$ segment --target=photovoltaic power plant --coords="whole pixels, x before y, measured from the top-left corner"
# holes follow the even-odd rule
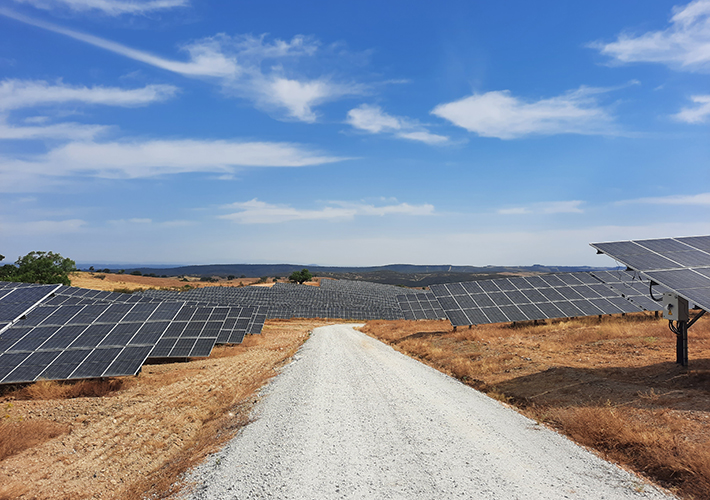
[[[405,294],[396,296],[398,302],[403,313],[404,319],[409,320],[431,320],[446,319],[446,314],[434,294],[430,292],[423,293]]]
[[[586,272],[564,273],[527,277],[518,277],[435,285],[431,285],[432,292],[438,300],[451,323],[455,326],[589,316],[635,312],[648,310],[623,296],[620,292]],[[625,281],[633,281],[633,277],[629,275]]]
[[[629,268],[637,271],[647,278],[665,287],[706,311],[710,311],[710,235],[690,237],[672,238],[596,243],[591,244],[592,247],[624,264]]]

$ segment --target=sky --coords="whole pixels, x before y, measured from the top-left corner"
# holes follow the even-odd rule
[[[0,4],[0,252],[8,263],[33,250],[55,251],[78,262],[138,264],[281,263],[359,266],[394,264],[511,265],[614,265],[610,258],[596,255],[591,242],[710,234],[710,0],[681,3],[643,0],[580,2],[442,0],[438,2],[409,1],[131,0],[3,0]]]

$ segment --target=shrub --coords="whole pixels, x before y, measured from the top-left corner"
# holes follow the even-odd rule
[[[289,281],[293,283],[303,284],[304,282],[309,281],[313,278],[313,276],[308,269],[305,268],[300,271],[294,271],[289,277]]]

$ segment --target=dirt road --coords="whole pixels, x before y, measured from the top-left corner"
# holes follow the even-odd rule
[[[486,396],[406,356],[346,325],[318,327],[291,363],[266,389],[255,419],[228,446],[194,471],[190,479],[196,483],[191,499],[257,498],[322,499],[345,498],[419,499],[448,498],[517,499],[654,499],[671,497]]]

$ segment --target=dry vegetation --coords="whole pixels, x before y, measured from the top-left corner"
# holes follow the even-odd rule
[[[274,286],[273,278],[268,278],[265,282],[260,278],[236,278],[232,280],[221,278],[215,282],[202,281],[197,277],[188,277],[184,280],[173,277],[161,278],[163,277],[139,276],[124,274],[93,272],[85,272],[80,271],[70,274],[71,286],[99,290],[123,292],[130,292],[149,289],[183,290],[191,288],[211,287],[215,286],[228,287],[253,286]],[[320,278],[314,278],[314,280],[304,284],[312,286],[319,286]],[[288,282],[286,278],[280,278],[278,282]]]
[[[113,498],[119,499],[162,498],[174,491],[181,474],[235,434],[248,420],[251,407],[258,397],[255,391],[287,361],[307,337],[310,330],[326,323],[316,320],[269,321],[260,335],[248,336],[242,345],[215,348],[211,357],[188,362],[145,365],[138,377],[68,383],[42,382],[19,388],[5,388],[0,400],[0,498],[44,499]]]
[[[589,318],[520,325],[489,325],[453,330],[448,322],[431,321],[369,322],[362,330],[490,395],[514,405],[527,415],[556,428],[580,443],[596,450],[603,456],[631,468],[687,499],[710,499],[710,319],[702,318],[689,330],[690,368],[684,369],[675,364],[675,336],[668,331],[667,321],[641,314],[622,317]]]
[[[126,292],[149,289],[158,289],[181,290],[185,289],[186,285],[192,288],[211,286],[247,286],[257,282],[260,278],[239,278],[232,280],[221,280],[217,282],[204,282],[196,278],[190,278],[186,281],[173,277],[163,278],[159,277],[139,276],[128,274],[123,274],[92,272],[80,272],[71,273],[70,278],[72,286],[100,290]]]

